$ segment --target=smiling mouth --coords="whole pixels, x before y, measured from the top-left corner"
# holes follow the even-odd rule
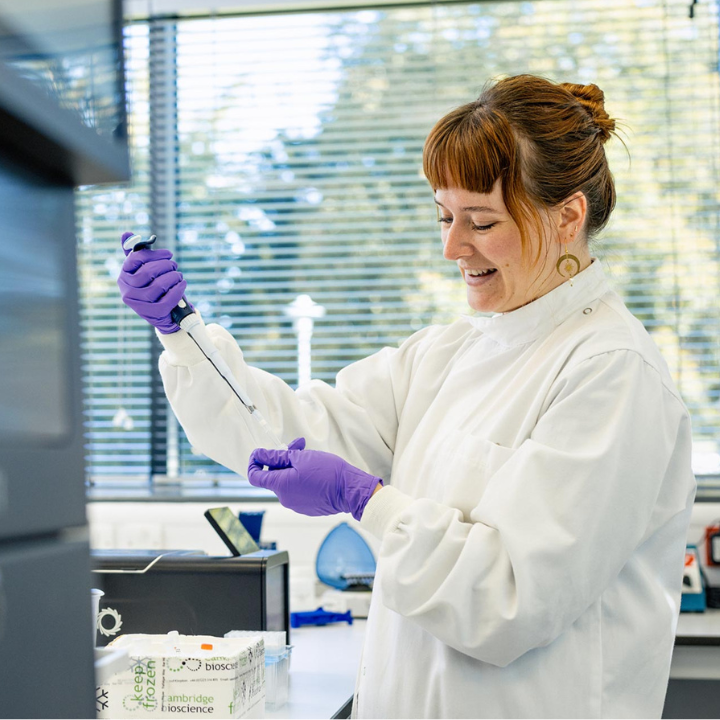
[[[472,277],[485,277],[491,275],[496,272],[497,272],[497,268],[491,268],[482,271],[480,270],[465,270],[465,275]]]

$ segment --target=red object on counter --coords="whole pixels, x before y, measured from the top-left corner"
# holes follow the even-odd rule
[[[712,525],[707,527],[705,536],[706,552],[706,561],[708,566],[720,566],[720,525]]]

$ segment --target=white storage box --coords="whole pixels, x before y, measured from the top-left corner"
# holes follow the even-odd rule
[[[167,635],[126,635],[118,637],[111,645],[128,649],[129,667],[106,680],[97,690],[98,718],[171,718],[197,716],[220,718],[260,718],[264,716],[265,685],[264,643],[260,634],[241,638],[223,638],[207,636],[187,636],[171,633]]]
[[[263,638],[265,647],[265,708],[272,711],[277,710],[284,706],[288,700],[289,669],[290,657],[292,646],[286,644],[286,633],[281,631],[231,631],[225,634],[225,638],[245,638],[259,635]]]

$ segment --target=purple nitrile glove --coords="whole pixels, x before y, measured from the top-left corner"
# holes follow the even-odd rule
[[[170,317],[171,312],[183,297],[187,284],[172,258],[172,254],[169,250],[144,248],[136,251],[125,250],[126,257],[117,281],[123,302],[140,316],[164,334],[172,334],[181,328]],[[134,234],[128,231],[122,234],[121,243]]]
[[[255,449],[251,455],[248,470],[248,479],[252,485],[269,489],[275,493],[282,505],[302,514],[313,516],[329,515],[348,511],[356,520],[360,520],[366,505],[378,485],[382,480],[355,467],[336,455],[321,451],[305,450],[305,438],[298,438],[288,445],[288,450]]]

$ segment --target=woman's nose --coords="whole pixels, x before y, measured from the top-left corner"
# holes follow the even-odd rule
[[[443,254],[445,259],[454,261],[462,257],[466,257],[472,255],[473,249],[471,244],[468,239],[465,229],[457,222],[453,222],[447,229],[445,234],[444,241]]]

